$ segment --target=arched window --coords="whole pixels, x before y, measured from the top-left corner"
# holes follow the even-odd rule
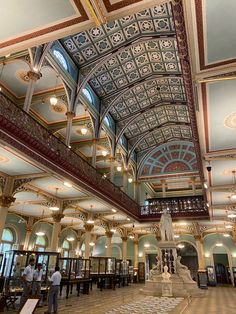
[[[37,236],[35,243],[35,248],[37,251],[44,252],[46,248],[46,241],[45,236]]]
[[[66,71],[68,71],[68,66],[67,62],[65,58],[61,52],[60,50],[56,49],[54,49],[53,52],[53,54],[61,65],[63,66]]]
[[[106,116],[104,119],[104,122],[110,129],[112,126],[110,119]]]
[[[5,228],[3,231],[1,244],[0,245],[0,249],[1,253],[3,253],[9,250],[11,250],[14,243],[15,238],[14,235],[14,234],[10,228]]]
[[[70,244],[68,240],[64,240],[62,245],[63,253],[64,258],[65,257],[69,257],[70,245]]]
[[[92,105],[93,101],[91,94],[89,90],[85,88],[84,89],[83,87],[82,92],[87,99]]]

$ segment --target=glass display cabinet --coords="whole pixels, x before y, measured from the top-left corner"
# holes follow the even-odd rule
[[[35,266],[36,268],[38,263],[42,263],[43,267],[42,290],[46,290],[47,286],[48,276],[53,273],[56,265],[59,253],[51,252],[25,251],[23,250],[13,250],[5,252],[4,256],[3,265],[2,269],[3,269],[2,275],[6,278],[6,284],[10,292],[18,293],[22,292],[22,278],[23,272],[25,268],[29,263],[30,258],[35,258]]]
[[[126,260],[118,260],[117,258],[116,263],[116,282],[119,286],[120,288],[121,284],[123,286],[128,285],[129,281],[129,267],[130,261]]]
[[[102,290],[103,287],[109,287],[115,289],[116,268],[116,259],[112,257],[89,257],[91,263],[90,266],[90,276],[93,280],[93,281],[97,282],[98,286]]]
[[[0,255],[0,276],[3,276],[4,271],[3,268],[3,256],[5,255],[1,254]]]
[[[65,257],[63,258],[58,258],[57,262],[60,268],[61,273],[62,277],[60,288],[60,295],[62,294],[62,290],[64,285],[66,285],[67,289],[66,290],[66,298],[68,298],[69,292],[72,293],[73,285],[76,284],[77,286],[77,295],[79,296],[80,289],[81,283],[83,286],[83,293],[89,294],[89,283],[91,282],[90,275],[90,259],[74,258]]]

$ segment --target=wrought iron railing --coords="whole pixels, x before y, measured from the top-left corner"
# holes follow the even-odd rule
[[[0,138],[7,143],[41,164],[61,175],[68,177],[83,188],[120,209],[138,219],[140,215],[140,206],[124,192],[117,187],[110,181],[106,179],[99,173],[90,164],[68,147],[32,117],[14,104],[14,103],[0,93]]]
[[[173,218],[195,218],[193,217],[199,218],[203,218],[208,217],[208,209],[205,201],[203,196],[182,196],[180,197],[158,198],[153,199],[149,199],[145,201],[145,205],[141,207],[141,217],[145,219],[145,218],[155,218],[153,217],[159,218],[165,208],[170,213]]]

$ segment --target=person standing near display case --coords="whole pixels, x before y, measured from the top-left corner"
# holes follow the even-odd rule
[[[30,258],[29,263],[29,265],[24,269],[23,276],[23,291],[21,299],[21,306],[23,305],[27,298],[30,294],[32,290],[32,286],[34,270],[35,260],[34,258]]]
[[[57,313],[58,305],[58,295],[60,288],[61,279],[62,277],[60,271],[60,267],[58,266],[55,267],[55,272],[52,274],[51,279],[49,276],[49,281],[51,282],[51,286],[49,291],[48,302],[48,311],[44,312],[44,314],[48,314],[52,313],[52,308],[54,311],[53,313]]]
[[[41,301],[41,286],[43,273],[42,264],[40,263],[38,263],[37,268],[34,270],[33,275],[33,281],[32,294],[36,296],[40,297],[40,303]]]

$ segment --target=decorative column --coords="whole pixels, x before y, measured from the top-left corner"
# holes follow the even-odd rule
[[[92,166],[95,167],[96,167],[96,160],[97,146],[97,139],[93,139],[92,154]]]
[[[106,255],[107,257],[111,257],[112,255],[112,239],[113,233],[110,231],[106,231],[105,236],[106,234],[106,244],[107,246],[106,251]]]
[[[161,180],[162,188],[162,196],[165,197],[166,197],[166,181],[165,180]]]
[[[26,235],[25,237],[23,249],[26,250],[30,249],[29,248],[29,242],[32,230],[33,225],[34,223],[34,219],[33,217],[29,217],[27,222],[26,231]]]
[[[199,271],[205,271],[206,267],[205,262],[204,251],[203,244],[203,240],[201,236],[199,235],[195,235],[194,238],[195,236],[197,250],[198,256],[198,267]]]
[[[134,244],[134,268],[138,268],[138,244],[139,242],[137,237],[135,235],[135,238],[133,242]]]
[[[122,238],[121,236],[122,242],[122,259],[125,260],[127,259],[127,238],[128,240],[127,236],[123,236]]]
[[[110,157],[110,181],[114,183],[115,166],[115,159],[114,157]]]
[[[0,242],[2,238],[2,234],[5,226],[6,219],[8,212],[9,207],[14,203],[15,199],[16,198],[10,195],[6,195],[4,194],[0,196]]]
[[[95,225],[90,224],[86,224],[84,225],[85,233],[85,256],[83,256],[87,259],[89,258],[90,254],[90,244],[89,246],[91,239],[91,232],[94,226]]]
[[[66,136],[65,144],[68,146],[70,145],[71,133],[72,123],[74,116],[75,118],[75,113],[70,111],[69,110],[66,114],[67,118]]]
[[[123,171],[123,190],[126,194],[127,193],[128,183],[128,170],[125,168]]]
[[[80,256],[80,252],[81,238],[81,231],[79,230],[77,235],[77,239],[76,252],[76,256],[79,257]]]
[[[60,222],[64,215],[60,213],[57,214],[53,215],[52,215],[54,223],[53,222],[53,227],[51,243],[51,250],[52,252],[56,252],[58,251],[58,247],[59,237],[61,229],[61,225]]]
[[[195,182],[195,178],[194,176],[191,180],[192,188],[192,194],[195,195],[196,195],[196,189]]]
[[[38,80],[39,80],[42,75],[40,72],[29,71],[28,70],[27,75],[29,78],[29,85],[28,85],[25,99],[23,109],[25,111],[28,113],[30,109],[31,101],[32,103],[32,98],[34,91],[35,85],[37,81]]]
[[[138,204],[140,203],[139,190],[140,182],[138,181],[134,181],[134,199]]]

